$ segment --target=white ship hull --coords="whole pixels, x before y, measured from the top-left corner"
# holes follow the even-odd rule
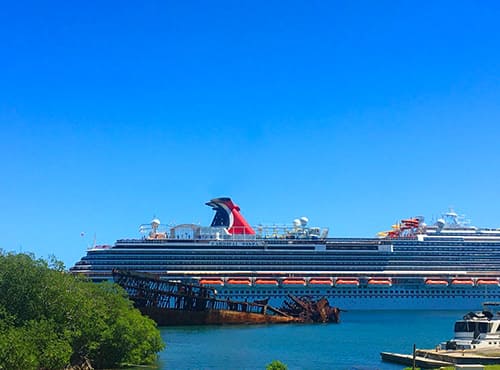
[[[480,308],[483,302],[488,301],[500,300],[500,288],[471,288],[462,293],[456,291],[464,289],[446,289],[422,288],[417,294],[415,289],[394,288],[383,290],[365,289],[361,288],[347,289],[343,288],[343,292],[335,288],[319,289],[315,288],[311,289],[254,289],[244,290],[240,289],[219,287],[216,292],[223,298],[231,298],[237,300],[270,298],[270,304],[278,308],[282,305],[287,293],[300,296],[310,296],[315,299],[325,297],[329,299],[330,303],[342,309],[349,310],[440,310],[472,310]]]

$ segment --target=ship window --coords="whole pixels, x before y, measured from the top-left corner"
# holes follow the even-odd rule
[[[455,323],[455,325],[454,332],[468,332],[487,333],[490,328],[490,324],[489,326],[488,323],[480,322],[476,322],[459,321]]]

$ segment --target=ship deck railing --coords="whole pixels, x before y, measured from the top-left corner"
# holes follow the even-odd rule
[[[373,238],[323,238],[325,239],[317,238],[298,238],[294,237],[278,238],[274,238],[270,237],[264,238],[254,235],[242,235],[238,237],[231,236],[217,239],[175,239],[171,238],[159,239],[150,239],[146,238],[136,239],[118,239],[116,244],[133,244],[142,243],[161,244],[178,242],[179,243],[196,243],[205,244],[208,242],[236,242],[240,241],[249,242],[259,242],[272,241],[273,244],[288,244],[295,241],[302,243],[343,243],[350,244],[365,243],[377,245],[385,243],[383,239]]]

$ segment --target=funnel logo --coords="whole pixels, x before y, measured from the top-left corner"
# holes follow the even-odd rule
[[[211,224],[212,227],[226,227],[228,232],[233,235],[242,234],[248,234],[252,235],[256,233],[241,214],[240,209],[236,204],[234,204],[230,198],[216,198],[206,203],[206,204],[214,209],[216,213]]]

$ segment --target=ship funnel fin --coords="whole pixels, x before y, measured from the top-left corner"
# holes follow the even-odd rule
[[[212,221],[211,226],[212,227],[229,227],[230,225],[229,214],[225,208],[218,204],[211,202],[210,202],[206,204],[210,206],[214,209],[215,213],[216,212]]]
[[[216,198],[206,203],[206,204],[214,209],[216,212],[211,224],[212,227],[226,227],[230,234],[248,234],[252,235],[256,233],[240,213],[240,208],[235,204],[234,204],[230,198]]]

